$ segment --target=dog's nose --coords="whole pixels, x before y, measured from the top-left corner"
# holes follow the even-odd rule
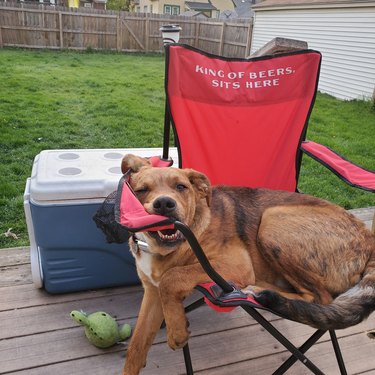
[[[166,215],[172,213],[176,208],[176,201],[169,197],[167,197],[163,196],[156,199],[153,203],[153,207],[155,211],[155,213],[162,215]]]

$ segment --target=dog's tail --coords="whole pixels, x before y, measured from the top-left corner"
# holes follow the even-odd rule
[[[366,272],[360,282],[350,289],[336,297],[331,304],[325,305],[298,300],[287,299],[276,292],[267,290],[258,294],[255,298],[259,303],[286,318],[306,324],[319,329],[330,330],[343,329],[358,324],[369,316],[375,309],[375,267],[370,272]]]

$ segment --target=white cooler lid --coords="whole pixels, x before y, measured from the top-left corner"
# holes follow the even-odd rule
[[[102,199],[108,196],[112,192],[117,189],[118,182],[122,175],[121,168],[121,162],[122,158],[125,154],[130,153],[146,157],[153,156],[158,156],[162,154],[162,148],[134,148],[130,149],[92,149],[70,150],[45,150],[35,157],[30,184],[30,200],[37,203],[46,204],[47,202],[95,199]],[[178,165],[177,156],[177,150],[174,148],[170,151],[176,167]]]

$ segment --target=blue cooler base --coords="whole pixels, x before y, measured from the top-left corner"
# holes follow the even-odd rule
[[[43,279],[43,286],[48,293],[61,293],[116,286],[139,284],[139,280],[136,271],[134,259],[129,251],[128,244],[108,244],[103,233],[97,227],[92,218],[101,204],[75,204],[63,205],[59,204],[41,205],[30,203],[36,242],[38,246]]]

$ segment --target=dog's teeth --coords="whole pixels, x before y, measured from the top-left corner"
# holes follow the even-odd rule
[[[158,230],[159,237],[163,240],[167,240],[171,241],[172,240],[176,240],[178,237],[178,232],[175,233],[171,235],[166,235],[162,233],[159,231]]]

